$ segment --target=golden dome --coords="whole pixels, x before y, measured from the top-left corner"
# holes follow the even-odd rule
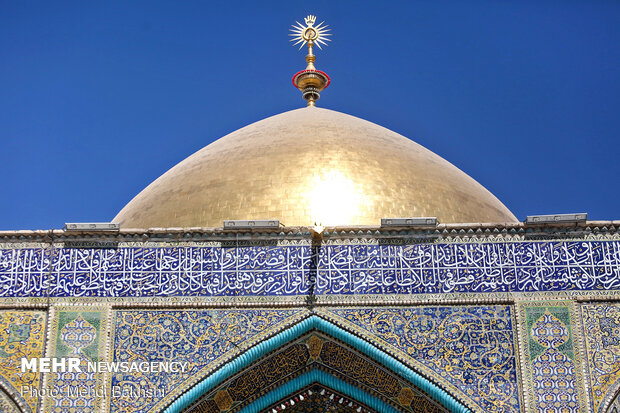
[[[113,220],[126,228],[173,227],[221,227],[223,220],[276,219],[288,226],[379,225],[381,218],[436,216],[443,223],[487,222],[517,222],[515,216],[495,197],[480,184],[450,163],[416,143],[392,131],[356,117],[321,108],[308,107],[283,113],[246,126],[214,142],[185,159],[153,182],[124,207]]]

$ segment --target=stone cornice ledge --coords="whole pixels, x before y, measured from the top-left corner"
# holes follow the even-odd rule
[[[404,238],[425,240],[450,239],[466,237],[483,239],[492,236],[500,237],[505,236],[511,238],[515,236],[525,239],[568,238],[580,238],[591,234],[598,235],[607,235],[620,234],[620,220],[588,221],[580,223],[545,224],[505,223],[469,223],[439,224],[435,227],[415,226],[391,227],[369,226],[345,226],[325,227],[322,232],[322,240],[359,238],[392,239],[400,239]],[[50,230],[32,230],[0,231],[0,242],[39,242],[46,243],[76,241],[148,242],[209,242],[245,240],[311,239],[314,231],[313,227],[282,227],[275,229],[229,230],[211,227],[192,227],[188,228],[150,228],[146,229],[122,228],[117,231],[84,231],[54,229]]]

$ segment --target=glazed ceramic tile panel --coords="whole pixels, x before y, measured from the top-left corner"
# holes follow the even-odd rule
[[[590,406],[593,412],[600,412],[605,402],[611,400],[620,388],[620,303],[601,303],[599,304],[583,304],[581,308],[585,347],[585,354],[589,384],[589,392]]]
[[[0,297],[71,297],[274,296],[303,295],[312,290],[316,295],[530,292],[580,290],[586,291],[620,289],[620,241],[542,241],[538,242],[425,244],[399,245],[324,245],[319,250],[306,246],[257,246],[233,248],[210,247],[132,248],[104,249],[24,249],[0,250]]]
[[[148,373],[134,372],[113,374],[110,385],[117,388],[121,397],[111,397],[111,412],[145,412],[160,409],[189,384],[190,379],[195,378],[215,369],[225,358],[237,354],[275,332],[275,328],[283,328],[296,320],[300,310],[250,310],[165,310],[143,311],[135,310],[117,311],[115,318],[114,347],[113,361],[130,362],[174,361],[188,364],[185,371],[162,373]],[[163,388],[164,394],[158,394]]]
[[[576,413],[585,411],[585,400],[581,375],[581,358],[575,335],[576,317],[570,305],[566,303],[549,301],[550,302],[525,302],[520,304],[522,337],[525,341],[524,345],[525,363],[523,371],[524,379],[527,383],[530,407],[534,411],[549,413]]]
[[[95,307],[58,311],[52,325],[53,329],[50,352],[53,358],[79,358],[81,372],[68,371],[64,372],[49,373],[47,387],[51,390],[47,399],[45,413],[92,413],[100,411],[101,404],[103,400],[99,394],[104,388],[103,373],[90,371],[88,367],[89,362],[96,362],[105,360],[105,341],[102,337],[102,331],[105,331],[106,311],[96,311]]]
[[[455,307],[369,308],[332,309],[326,314],[338,324],[343,324],[370,341],[376,340],[379,345],[394,349],[399,357],[409,363],[414,369],[444,384],[458,398],[466,398],[482,412],[519,412],[521,407],[515,355],[515,341],[511,308],[507,306],[463,306]]]
[[[344,381],[355,384],[369,394],[382,400],[400,411],[412,412],[442,413],[448,410],[425,396],[418,388],[392,371],[348,346],[322,333],[311,332],[267,355],[239,374],[229,378],[203,395],[194,408],[201,412],[212,412],[217,413],[220,409],[236,411],[249,405],[259,398],[310,370],[318,369]],[[340,408],[336,402],[324,404]],[[276,410],[282,409],[279,403]]]
[[[21,400],[24,408],[30,412],[36,412],[40,401],[41,378],[39,374],[26,372],[21,374],[21,358],[27,359],[43,357],[44,351],[46,320],[46,313],[41,311],[0,311],[0,380],[15,399]],[[2,402],[6,405],[12,403],[9,397],[5,395]]]

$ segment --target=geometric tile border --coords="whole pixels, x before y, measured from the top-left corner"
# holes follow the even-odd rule
[[[586,412],[586,400],[583,388],[579,333],[577,315],[573,303],[564,301],[539,301],[537,302],[522,302],[518,305],[521,331],[522,371],[524,383],[528,390],[524,393],[528,395],[526,410],[548,413],[573,413]]]
[[[88,372],[87,362],[106,361],[106,346],[107,308],[90,306],[88,307],[60,307],[54,309],[49,337],[48,352],[48,357],[68,357],[80,359],[81,372],[66,372],[48,373],[45,377],[45,388],[50,389],[45,401],[44,413],[67,413],[71,412],[88,413],[101,412],[106,387],[103,373]]]

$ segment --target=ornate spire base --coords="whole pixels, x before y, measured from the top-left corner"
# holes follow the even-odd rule
[[[320,92],[324,90],[329,85],[331,81],[328,75],[321,71],[314,69],[306,69],[295,74],[292,79],[294,86],[302,92],[302,96],[307,102],[307,106],[315,106],[315,102],[320,98]]]
[[[323,22],[316,26],[314,24],[316,20],[315,16],[310,15],[305,18],[306,27],[298,22],[296,26],[294,25],[292,31],[293,41],[297,44],[301,43],[300,50],[304,45],[308,45],[308,54],[306,58],[307,65],[306,69],[299,72],[294,75],[292,81],[295,87],[302,92],[302,96],[307,102],[307,106],[315,106],[315,102],[320,98],[320,92],[324,90],[330,83],[330,79],[327,74],[315,68],[314,63],[317,59],[313,54],[313,45],[321,48],[320,44],[327,45],[330,36],[328,27]]]

